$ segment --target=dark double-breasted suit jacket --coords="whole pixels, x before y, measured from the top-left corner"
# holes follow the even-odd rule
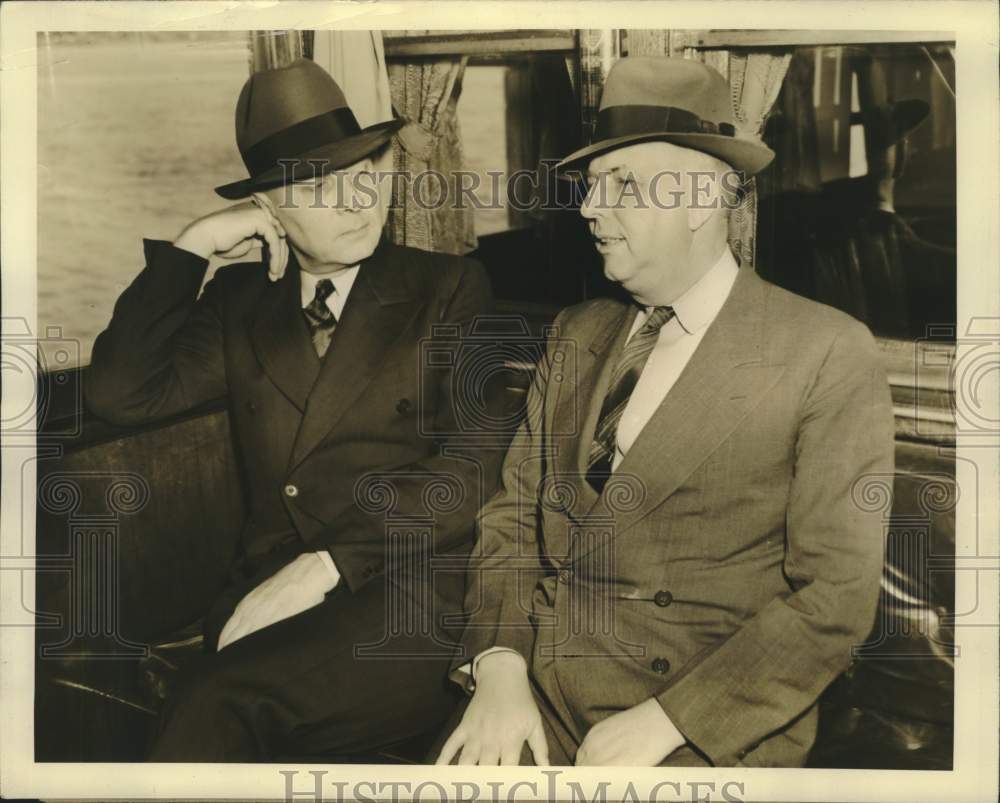
[[[483,404],[455,380],[455,354],[475,317],[488,312],[492,302],[486,271],[475,261],[382,243],[361,266],[324,360],[316,355],[301,308],[299,269],[293,255],[282,280],[271,284],[261,263],[222,267],[200,292],[208,261],[162,241],[145,241],[146,266],[117,302],[111,324],[97,339],[85,383],[87,405],[99,416],[121,425],[152,421],[227,395],[238,455],[245,481],[247,512],[242,541],[243,561],[265,565],[269,555],[328,549],[349,591],[355,592],[387,571],[386,517],[430,521],[431,544],[424,539],[394,546],[398,562],[424,563],[434,555],[465,556],[472,541],[474,514],[494,489],[504,447],[482,449],[482,433],[475,433],[476,447],[469,446],[462,404]],[[422,569],[417,582],[433,582],[435,593],[461,598],[460,580],[435,582]]]
[[[635,308],[613,300],[590,301],[563,312],[529,394],[526,417],[507,454],[499,493],[480,514],[479,540],[471,561],[464,644],[467,658],[497,645],[522,653],[569,760],[591,726],[610,715],[655,697],[688,742],[665,760],[676,765],[796,766],[802,764],[816,735],[816,698],[850,662],[852,645],[863,643],[873,624],[883,555],[883,523],[871,502],[872,485],[884,486],[893,469],[893,418],[887,382],[871,334],[847,315],[775,288],[744,267],[720,312],[676,382],[599,495],[584,479],[587,456],[611,372],[636,314]]]

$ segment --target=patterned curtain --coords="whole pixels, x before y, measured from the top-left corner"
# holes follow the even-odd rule
[[[672,52],[671,48],[670,31],[663,29],[632,29],[623,31],[623,52],[631,56],[670,56]]]
[[[477,247],[472,207],[457,208],[457,195],[454,171],[463,168],[463,154],[456,110],[467,57],[450,59],[390,64],[389,79],[392,101],[397,113],[409,121],[393,141],[394,169],[409,176],[409,180],[395,182],[394,192],[403,194],[394,198],[388,224],[389,235],[394,242],[431,251],[464,254]],[[424,173],[430,178],[416,179]],[[425,203],[415,202],[422,197]]]
[[[579,35],[581,120],[583,141],[591,143],[601,95],[606,77],[611,67],[623,54],[621,46],[622,38],[622,31],[613,29],[581,29]]]
[[[298,58],[311,56],[312,32],[288,30],[277,30],[273,31],[251,31],[250,36],[250,71],[253,72],[285,66]]]
[[[729,80],[732,93],[736,127],[738,135],[760,139],[767,118],[777,98],[791,59],[791,52],[732,52],[729,58]],[[741,262],[751,267],[755,265],[757,206],[756,180],[752,178],[741,204],[731,213],[729,231],[730,245]]]

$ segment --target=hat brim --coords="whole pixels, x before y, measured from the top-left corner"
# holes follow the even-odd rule
[[[902,137],[918,126],[930,115],[930,105],[921,99],[905,99],[894,103],[894,108],[893,112],[896,125]]]
[[[555,167],[557,174],[565,178],[574,178],[574,172],[582,171],[593,158],[622,147],[648,142],[660,141],[703,152],[721,159],[746,176],[754,175],[764,169],[773,159],[775,155],[771,149],[762,143],[741,138],[717,134],[652,132],[625,136],[603,140],[578,150],[563,159]]]
[[[405,124],[405,120],[397,118],[370,126],[354,136],[287,158],[298,159],[291,172],[291,180],[308,180],[316,176],[310,161],[322,160],[322,173],[343,168],[355,163],[374,152],[383,145]],[[216,187],[214,192],[228,200],[237,200],[245,198],[255,192],[283,185],[289,177],[285,168],[280,165],[256,176]]]
[[[891,122],[891,134],[881,137],[881,144],[888,146],[901,140],[926,120],[930,113],[930,105],[924,101],[919,99],[906,99],[886,104],[873,110],[851,113],[850,122],[868,124],[872,122],[877,123],[879,119],[877,115],[879,108],[889,107],[888,117]],[[878,136],[876,132],[870,136]]]

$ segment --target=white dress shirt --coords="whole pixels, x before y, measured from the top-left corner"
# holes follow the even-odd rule
[[[307,307],[312,301],[315,296],[316,286],[320,280],[327,278],[333,282],[334,290],[326,300],[326,305],[339,321],[345,303],[358,274],[359,266],[355,266],[333,274],[313,274],[300,269],[301,303],[303,308]]]
[[[619,421],[616,437],[616,451],[612,464],[612,472],[616,469],[656,410],[674,385],[696,350],[709,326],[715,319],[728,297],[737,276],[738,265],[727,247],[718,261],[696,283],[670,305],[674,310],[675,316],[663,326]],[[637,314],[629,334],[629,340],[637,332],[654,309],[649,307]],[[474,681],[479,660],[494,652],[513,651],[503,647],[494,647],[477,654],[471,664],[471,674]],[[470,671],[467,663],[459,669]]]
[[[715,319],[728,296],[737,276],[738,266],[728,247],[720,259],[696,283],[670,305],[674,310],[675,316],[663,326],[619,421],[616,438],[616,451],[612,464],[612,470],[616,469],[656,410],[674,385],[700,343],[708,327]],[[629,334],[629,339],[637,332],[652,311],[651,307],[638,314]]]
[[[314,299],[317,285],[320,280],[327,278],[333,282],[334,290],[326,299],[326,305],[339,322],[345,303],[357,276],[360,266],[355,266],[332,274],[319,275],[300,270],[301,298],[301,307],[306,308]],[[328,550],[323,549],[316,552],[333,577],[335,588],[341,576]]]

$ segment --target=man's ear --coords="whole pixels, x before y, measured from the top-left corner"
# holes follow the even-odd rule
[[[700,199],[702,205],[697,205],[689,204],[687,208],[688,226],[692,233],[696,232],[710,220],[712,216],[718,212],[718,207],[719,199],[716,197],[709,201],[705,201],[705,199]]]
[[[733,170],[728,164],[712,156],[696,152],[689,152],[693,171],[688,173],[689,184],[686,188],[687,200],[688,224],[692,233],[696,232],[717,214],[724,214],[727,204],[727,191],[724,187],[724,179]]]

